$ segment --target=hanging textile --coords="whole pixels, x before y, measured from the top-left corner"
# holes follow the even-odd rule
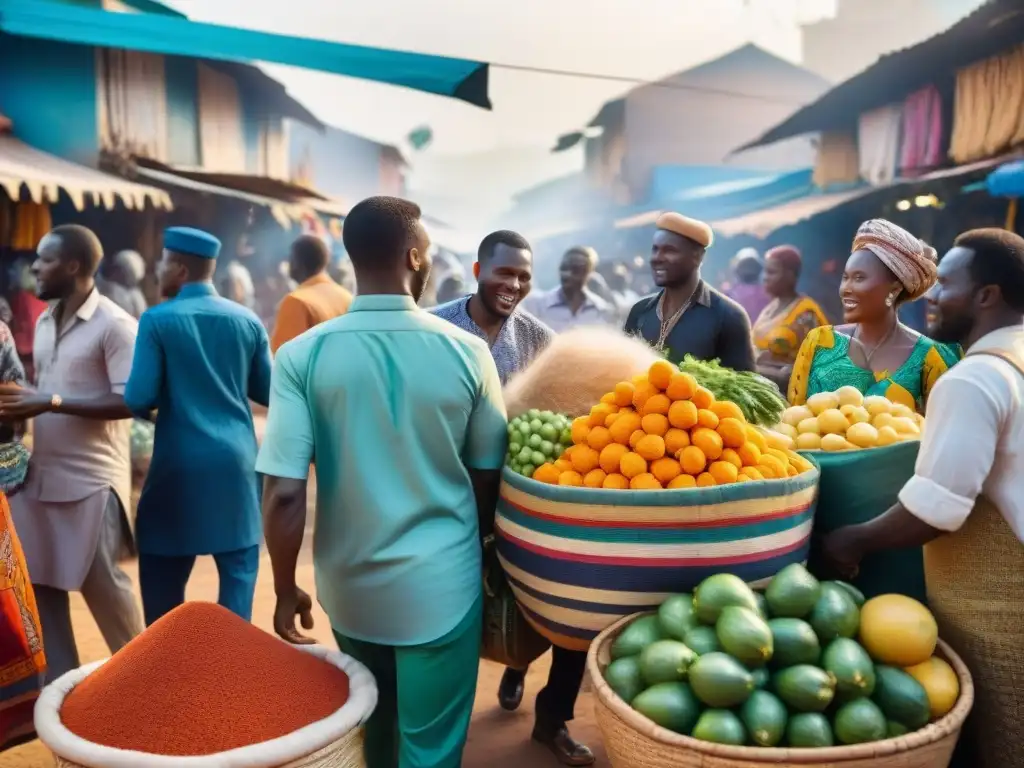
[[[16,204],[13,229],[9,246],[15,251],[35,251],[38,244],[42,237],[50,231],[52,224],[49,207],[46,203],[23,202]]]
[[[849,184],[859,181],[859,156],[856,141],[852,135],[839,132],[827,132],[820,135],[816,164],[812,179],[816,186],[823,189],[835,184]]]
[[[957,74],[953,129],[949,155],[956,163],[962,164],[995,156],[1024,142],[1024,44],[1007,53],[992,57],[960,70]]]
[[[903,119],[903,106],[899,104],[882,107],[860,115],[858,127],[858,147],[861,178],[875,186],[881,186],[889,183],[895,178],[898,164],[901,130]]]
[[[906,100],[903,107],[902,147],[899,166],[903,173],[935,168],[940,164],[943,156],[942,140],[943,134],[941,95],[935,85],[929,85],[910,95]]]

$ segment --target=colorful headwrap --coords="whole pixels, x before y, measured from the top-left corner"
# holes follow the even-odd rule
[[[802,257],[800,251],[796,247],[789,245],[782,245],[773,248],[768,251],[765,256],[765,261],[774,260],[781,264],[784,268],[799,274],[802,266]]]
[[[874,254],[897,278],[905,290],[907,300],[912,301],[924,295],[935,283],[937,276],[937,255],[936,250],[897,225],[882,219],[873,219],[863,223],[858,230],[853,242],[852,251],[867,250]]]

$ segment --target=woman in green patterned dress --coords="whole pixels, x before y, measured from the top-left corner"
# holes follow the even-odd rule
[[[936,255],[934,249],[901,228],[887,221],[878,219],[866,222],[858,229],[840,286],[844,317],[844,325],[819,327],[808,333],[795,360],[788,393],[791,405],[803,404],[813,394],[835,390],[843,386],[854,386],[865,395],[879,395],[923,413],[928,394],[938,377],[959,360],[959,350],[936,342],[917,333],[900,322],[896,313],[900,303],[920,298],[934,285],[936,278]]]

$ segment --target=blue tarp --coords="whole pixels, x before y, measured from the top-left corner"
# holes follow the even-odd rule
[[[1019,160],[1001,165],[986,178],[985,185],[988,191],[992,196],[1009,197],[1024,197],[1024,160]]]
[[[196,22],[168,15],[111,12],[45,0],[0,0],[0,30],[12,35],[61,41],[84,45],[145,51],[168,55],[241,62],[262,61],[289,65],[395,85],[454,98],[489,109],[488,64],[474,61],[293,37]]]

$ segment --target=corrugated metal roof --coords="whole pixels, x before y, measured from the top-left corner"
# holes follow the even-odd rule
[[[143,209],[147,203],[159,208],[173,209],[170,196],[164,191],[155,187],[136,183],[67,161],[34,148],[9,135],[0,135],[0,185],[12,199],[20,199],[24,186],[34,202],[57,202],[61,191],[65,192],[78,210],[85,209],[87,196],[95,205],[113,209],[118,199],[129,209]]]

